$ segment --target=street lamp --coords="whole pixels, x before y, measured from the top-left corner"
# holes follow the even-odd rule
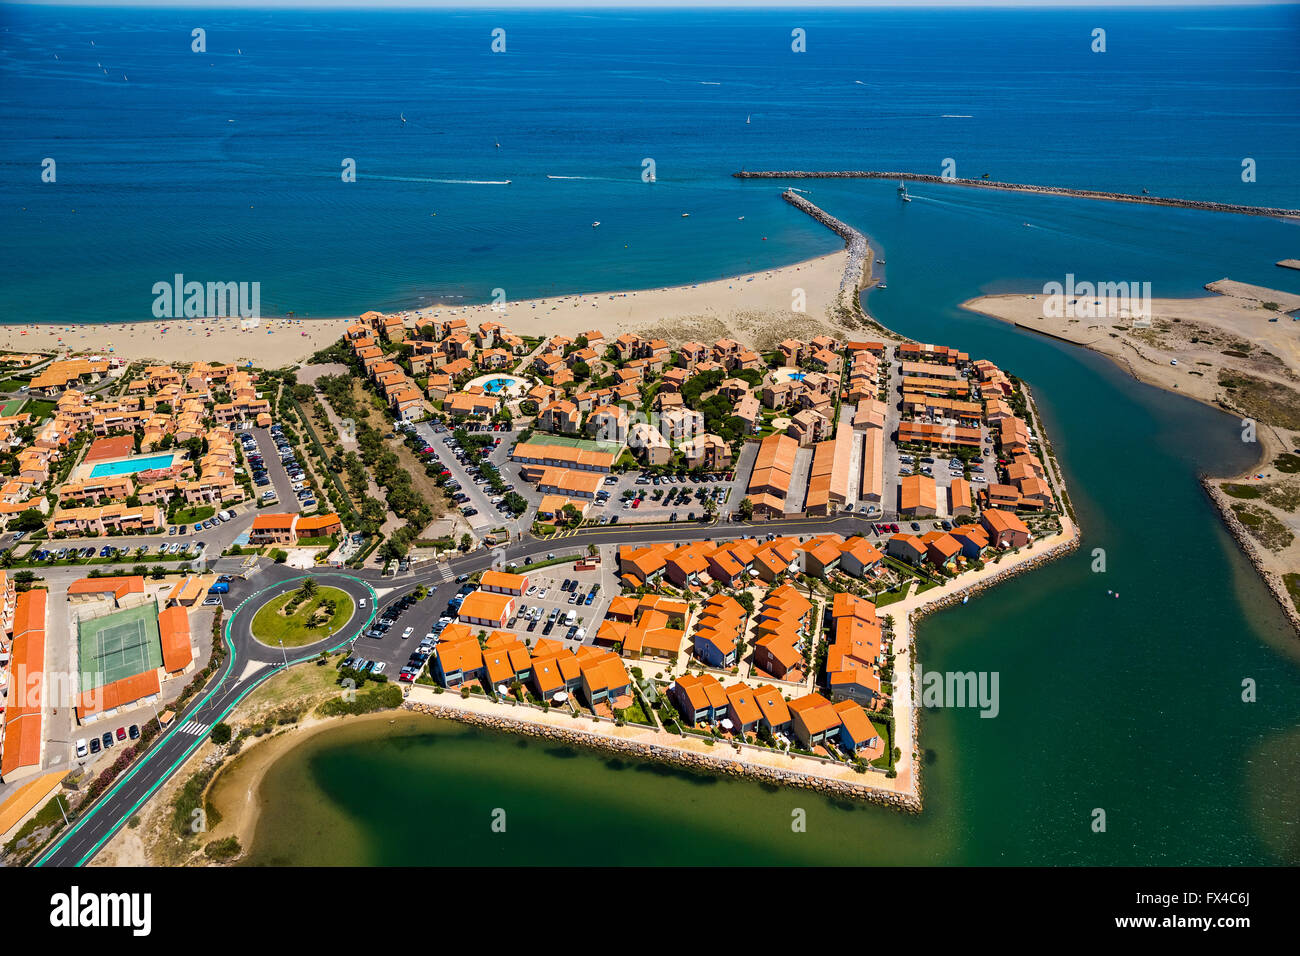
[[[286,652],[283,642],[283,638],[279,639],[279,643],[284,659],[283,667],[284,665],[287,669],[287,650]]]

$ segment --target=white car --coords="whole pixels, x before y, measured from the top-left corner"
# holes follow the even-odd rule
[[[367,599],[361,598],[359,601],[359,608],[364,610],[367,606]]]
[[[381,661],[376,663],[370,670],[370,674],[380,674],[386,669],[386,663]]]
[[[402,634],[402,639],[404,640],[410,637],[413,633],[414,629],[411,625],[405,628]]]
[[[76,741],[76,756],[79,758],[85,758],[88,754],[88,744],[86,739],[80,739]]]

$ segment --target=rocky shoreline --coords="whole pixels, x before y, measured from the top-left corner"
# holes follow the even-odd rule
[[[1284,218],[1300,218],[1300,209],[1256,206],[1104,191],[958,178],[946,178],[938,175],[883,171],[860,171],[856,170],[820,171],[787,170],[783,171],[743,171],[732,173],[733,177],[743,179],[791,179],[838,178],[881,179],[973,187],[998,190],[1145,204],[1248,215]]]
[[[854,293],[861,287],[868,259],[871,252],[866,236],[862,233],[826,212],[810,201],[789,189],[781,194],[784,200],[805,213],[834,232],[845,240],[848,256],[840,285],[840,293]]]
[[[437,704],[408,702],[403,704],[403,709],[442,719],[452,720],[499,732],[517,734],[617,754],[621,756],[662,762],[695,772],[752,779],[762,783],[812,790],[831,797],[860,800],[911,812],[921,812],[921,802],[919,797],[831,779],[801,772],[748,764],[740,761],[574,729],[557,728],[510,717],[480,714]]]
[[[1286,586],[1280,575],[1266,567],[1259,551],[1259,546],[1233,511],[1227,496],[1222,492],[1210,477],[1202,475],[1200,480],[1202,487],[1219,512],[1226,528],[1266,584],[1271,594],[1294,630],[1300,636],[1300,616],[1290,603]]]

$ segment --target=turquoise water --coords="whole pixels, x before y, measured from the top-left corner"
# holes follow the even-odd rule
[[[485,391],[491,394],[495,393],[510,387],[521,380],[513,378],[496,378],[487,382],[484,387]]]
[[[779,199],[781,183],[730,179],[735,168],[870,168],[934,171],[953,157],[958,175],[1300,207],[1298,8],[1104,11],[1111,52],[1087,51],[1098,13],[1078,10],[661,12],[211,13],[207,57],[188,54],[189,17],[166,11],[78,11],[1,7],[0,247],[8,264],[0,315],[49,320],[129,319],[148,314],[151,284],[180,272],[201,280],[263,280],[263,311],[340,315],[441,301],[488,301],[499,286],[511,300],[578,291],[652,288],[745,273],[841,248],[839,240]],[[1176,210],[916,185],[903,205],[889,182],[800,182],[821,207],[868,233],[886,252],[888,287],[867,297],[870,311],[898,333],[986,356],[1032,385],[1086,534],[1080,552],[922,623],[917,634],[923,668],[1000,673],[1001,715],[928,710],[922,724],[926,812],[912,818],[424,722],[387,734],[358,727],[316,738],[267,777],[276,798],[259,831],[253,859],[266,862],[506,862],[1110,864],[1299,863],[1300,645],[1203,495],[1197,475],[1235,473],[1257,460],[1232,416],[1139,384],[1102,357],[959,310],[959,302],[987,292],[1035,291],[1062,279],[1151,281],[1154,297],[1195,296],[1223,276],[1300,293],[1300,275],[1272,265],[1300,248],[1297,223]],[[495,806],[511,809],[512,838],[498,839],[483,821]],[[789,54],[791,18],[809,31],[809,54]],[[486,39],[498,24],[510,33],[508,54],[490,55]],[[807,840],[789,835],[790,810],[809,808]],[[58,185],[39,182],[39,158],[58,157]],[[357,183],[340,182],[341,158],[357,159]],[[1240,701],[1245,678],[1259,682],[1259,703]],[[640,182],[642,159],[656,159],[657,183]],[[1107,810],[1107,834],[1089,828],[1095,809]],[[1241,180],[1242,158],[1256,160],[1258,181]],[[545,335],[540,319],[517,331]]]
[[[102,463],[93,466],[90,476],[94,478],[134,474],[138,472],[170,468],[175,458],[174,452],[143,457],[136,457],[119,461]]]
[[[489,301],[500,287],[509,300],[577,291],[650,288],[748,273],[834,250],[838,240],[778,199],[778,184],[731,179],[740,168],[878,168],[937,173],[952,158],[958,175],[1300,207],[1299,75],[1293,66],[1300,7],[1104,12],[1108,53],[1089,51],[1098,13],[1082,10],[447,11],[204,11],[208,53],[189,52],[193,15],[169,10],[78,9],[0,4],[0,250],[8,267],[0,291],[0,322],[147,319],[158,281],[259,281],[263,315],[349,315],[440,302]],[[1110,238],[1118,248],[1149,238],[1139,226]],[[794,26],[807,30],[808,53],[790,51]],[[507,52],[490,52],[491,30],[507,30]],[[982,205],[984,197],[949,191],[944,202]],[[1255,229],[1236,220],[1218,223],[1228,236]],[[56,160],[57,182],[40,180],[45,158]],[[1245,156],[1258,165],[1255,183],[1240,178]],[[356,161],[357,182],[342,182],[343,160]],[[643,160],[655,160],[656,182],[641,182]],[[967,253],[938,239],[935,250],[946,258]],[[1014,279],[1012,259],[990,277]],[[1231,239],[1214,243],[1215,255],[1231,254]],[[541,319],[518,331],[542,335]]]

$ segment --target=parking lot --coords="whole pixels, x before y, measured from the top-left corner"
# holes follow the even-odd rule
[[[286,444],[282,438],[278,444],[278,427],[273,425],[271,429],[255,428],[248,432],[240,433],[240,439],[244,441],[245,453],[249,458],[249,467],[254,479],[254,496],[256,500],[267,500],[266,493],[272,489],[278,501],[277,509],[287,511],[298,511],[315,504],[304,506],[293,486],[296,479],[290,475],[286,468],[298,469],[296,454],[289,448],[289,454],[293,457],[284,458],[279,444]],[[250,450],[245,435],[250,435],[256,443],[256,450]]]
[[[583,644],[593,644],[598,627],[613,596],[618,593],[615,578],[606,560],[593,570],[576,571],[573,564],[555,565],[527,573],[530,584],[528,591],[517,601],[517,616],[508,623],[507,629],[532,646],[542,637],[561,641],[572,650]]]
[[[437,457],[438,462],[448,471],[456,486],[448,485],[446,490],[476,533],[503,525],[518,531],[513,514],[490,499],[499,496],[485,479],[471,474],[472,460],[456,442],[451,429],[425,422],[414,424],[415,433]],[[508,474],[505,466],[514,436],[511,431],[502,430],[484,433],[500,443],[488,451],[487,460],[497,467],[506,483],[515,485],[514,490],[522,492],[517,473]]]
[[[571,562],[526,572],[530,582],[529,592],[516,600],[516,615],[504,628],[532,648],[543,637],[561,642],[574,651],[581,644],[591,644],[613,596],[618,593],[611,546],[597,568],[579,572]],[[427,585],[431,594],[419,602],[412,598],[413,586],[381,597],[374,627],[354,641],[348,653],[361,665],[376,662],[388,679],[404,683],[402,668],[413,664],[425,670],[441,629],[456,619],[452,599],[475,589],[474,583],[455,579]],[[567,624],[569,611],[573,612],[573,624]],[[590,605],[585,599],[595,590]],[[565,581],[572,582],[566,590]]]

